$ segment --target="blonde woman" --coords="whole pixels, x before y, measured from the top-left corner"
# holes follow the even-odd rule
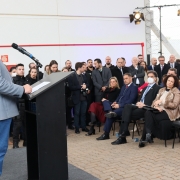
[[[102,102],[93,102],[90,106],[88,112],[90,113],[91,119],[91,126],[90,130],[87,135],[89,136],[90,135],[95,134],[95,131],[94,126],[96,122],[96,117],[100,122],[104,123],[105,121],[105,113],[103,107]],[[116,99],[118,96],[120,92],[120,89],[118,81],[116,77],[111,77],[109,81],[109,87],[107,87],[103,94],[102,101],[108,100],[111,103],[113,103]]]
[[[59,72],[60,72],[58,69],[58,65],[57,61],[53,60],[52,60],[49,65],[49,69],[47,73],[48,75],[52,73]]]

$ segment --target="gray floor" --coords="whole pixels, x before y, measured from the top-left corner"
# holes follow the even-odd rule
[[[27,172],[26,153],[26,148],[18,148],[20,149],[8,150],[8,151],[5,157],[3,168],[3,173],[1,177],[0,176],[0,180],[27,180]],[[72,180],[98,180],[97,178],[82,170],[70,164],[68,164],[69,175],[69,179]]]

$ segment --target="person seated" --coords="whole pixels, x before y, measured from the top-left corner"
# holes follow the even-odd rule
[[[145,146],[145,142],[152,143],[153,141],[151,136],[153,135],[154,136],[160,139],[166,139],[164,140],[170,139],[171,135],[171,129],[173,120],[174,121],[180,117],[180,91],[178,90],[179,84],[178,79],[177,77],[172,75],[168,75],[164,80],[163,82],[165,86],[165,87],[160,89],[155,99],[152,104],[153,109],[154,108],[158,110],[157,111],[153,111],[147,110],[145,113],[145,124],[143,134],[139,144],[139,147],[143,147]]]
[[[110,144],[115,145],[117,145],[127,143],[126,139],[126,135],[128,131],[128,127],[131,120],[138,120],[145,117],[144,116],[146,110],[142,108],[146,105],[151,106],[151,105],[157,94],[160,88],[155,82],[156,82],[158,76],[156,72],[152,70],[147,72],[148,80],[148,85],[142,92],[140,98],[139,96],[140,101],[137,102],[136,105],[132,104],[129,104],[125,106],[123,111],[122,114],[122,119],[121,126],[119,132],[119,138],[115,141]]]
[[[122,114],[123,109],[126,104],[134,103],[137,101],[138,93],[138,89],[136,85],[132,83],[132,77],[130,73],[126,73],[123,75],[124,83],[124,84],[119,95],[115,101],[110,106],[110,104],[107,100],[103,100],[103,104],[104,108],[105,111],[109,111],[109,113],[105,114],[106,120],[106,122],[104,126],[104,132],[101,136],[96,139],[99,140],[104,140],[109,139],[109,135],[112,125],[114,121],[117,116],[120,118]]]
[[[96,122],[96,117],[100,122],[104,123],[105,121],[105,112],[103,108],[102,102],[93,102],[90,106],[88,112],[89,114],[90,112],[90,120],[91,118],[90,126],[91,126],[90,130],[87,135],[89,136],[90,135],[95,134],[95,131],[94,126]],[[118,96],[120,92],[120,89],[118,81],[116,77],[111,77],[109,81],[109,87],[104,91],[102,101],[106,100],[107,101],[111,104],[115,101]]]
[[[161,88],[164,87],[163,80],[164,82],[164,80],[167,76],[167,74],[164,74],[162,77],[162,81],[160,85]]]
[[[31,85],[37,82],[37,69],[34,67],[30,69],[28,75],[26,77],[26,83],[30,85]]]

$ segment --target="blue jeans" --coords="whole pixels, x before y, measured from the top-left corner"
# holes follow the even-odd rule
[[[74,124],[76,129],[79,129],[79,124],[81,121],[81,128],[84,128],[82,129],[86,128],[86,113],[87,105],[87,101],[80,101],[79,103],[74,106]]]
[[[10,128],[11,123],[12,119],[7,119],[5,120],[0,120],[0,175],[2,174],[2,170],[3,162],[4,157],[7,151],[8,145],[9,134]]]

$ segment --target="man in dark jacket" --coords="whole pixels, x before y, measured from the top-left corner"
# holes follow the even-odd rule
[[[93,63],[92,59],[88,59],[87,62],[86,66],[87,64],[87,68],[86,72],[92,77],[92,71],[96,68],[93,67]]]
[[[69,71],[74,71],[76,70],[72,69],[72,64],[70,60],[68,60],[65,62],[65,66],[68,70]]]
[[[148,71],[147,76],[148,74],[148,86],[143,90],[139,99],[139,102],[136,103],[136,105],[132,104],[127,104],[124,108],[122,114],[122,121],[121,126],[119,132],[119,138],[115,141],[110,144],[115,145],[127,143],[126,138],[127,133],[128,131],[128,127],[131,120],[137,120],[143,118],[146,111],[146,110],[142,108],[146,105],[151,106],[152,103],[154,99],[155,99],[160,88],[155,82],[157,81],[157,73],[154,71]],[[141,141],[140,142],[139,147],[143,146],[145,145],[141,142],[144,140],[144,136],[143,136]]]
[[[121,117],[123,109],[126,104],[136,103],[138,94],[138,90],[137,86],[132,83],[132,77],[130,73],[127,73],[123,75],[124,79],[124,83],[125,85],[123,86],[119,95],[115,101],[115,103],[114,101],[110,107],[110,105],[107,101],[103,101],[103,103],[104,109],[110,111],[110,112],[104,115],[107,117],[106,120],[104,127],[104,134],[103,134],[96,140],[104,140],[109,139],[109,135],[111,128],[116,116]]]
[[[101,102],[102,97],[103,93],[108,86],[109,84],[109,80],[112,76],[111,71],[109,68],[103,67],[102,68],[102,63],[100,59],[98,59],[98,58],[94,60],[94,64],[96,69],[92,72],[92,78],[95,89],[95,101],[97,102]]]
[[[132,60],[132,64],[129,68],[129,72],[130,72],[133,78],[133,83],[137,85],[138,86],[142,86],[140,85],[144,84],[144,77],[145,75],[144,68],[138,65],[138,61],[137,57],[133,57]]]
[[[111,69],[115,67],[115,66],[111,64],[111,57],[107,56],[105,60],[106,64],[105,63],[104,67],[109,68]]]
[[[23,146],[26,146],[26,139],[25,122],[25,112],[24,114],[25,108],[25,103],[23,97],[18,100],[17,104],[19,111],[19,116],[14,117],[13,120],[13,148],[19,148],[18,144],[19,142],[19,136],[21,128],[23,127],[23,140],[24,138]],[[24,65],[22,64],[17,64],[16,67],[16,75],[17,76],[13,77],[13,83],[18,85],[23,86],[26,84],[26,78],[24,76]]]
[[[72,98],[74,105],[74,117],[75,129],[75,133],[78,134],[80,133],[79,128],[79,124],[81,121],[81,125],[82,131],[88,132],[90,130],[86,128],[86,118],[87,100],[87,92],[88,84],[86,79],[82,73],[84,72],[83,63],[81,62],[77,62],[75,65],[76,72],[71,75],[68,79],[68,81],[69,87],[72,93]]]
[[[158,83],[160,85],[162,81],[162,78],[164,74],[168,74],[167,73],[170,68],[171,67],[167,64],[165,64],[165,57],[164,56],[160,56],[158,57],[159,65],[155,66],[154,71],[156,71],[158,75],[159,80]]]
[[[123,67],[124,63],[124,59],[120,58],[118,58],[116,62],[116,67],[115,67],[111,69],[112,76],[116,77],[118,81],[120,88],[124,85],[123,75],[126,73],[128,73],[128,69],[125,67]]]

